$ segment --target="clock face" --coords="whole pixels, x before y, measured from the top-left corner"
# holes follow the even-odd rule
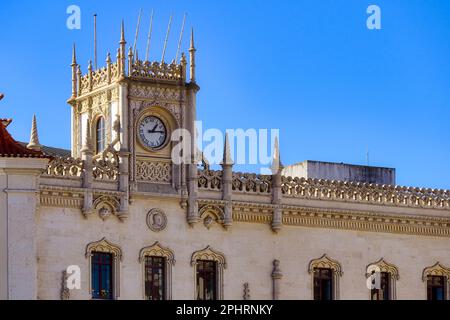
[[[139,125],[139,135],[140,139],[144,146],[151,148],[158,148],[162,146],[165,142],[167,137],[167,132],[166,127],[162,121],[158,118],[154,116],[145,116],[141,121]]]

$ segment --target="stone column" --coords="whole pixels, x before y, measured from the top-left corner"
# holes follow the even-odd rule
[[[224,146],[224,151],[222,164],[222,185],[223,199],[225,203],[224,210],[224,227],[227,228],[231,227],[233,218],[232,217],[232,172],[233,162],[231,158],[231,151],[229,143],[229,139],[228,134],[226,134]]]
[[[278,300],[280,299],[281,287],[281,280],[283,276],[283,275],[279,267],[280,262],[278,260],[274,260],[273,263],[273,269],[272,274],[273,290],[272,294],[273,300]]]
[[[272,204],[274,205],[274,209],[272,221],[272,229],[276,234],[281,230],[282,226],[282,210],[281,206],[282,198],[282,192],[281,188],[282,182],[282,178],[281,173],[283,168],[281,163],[279,151],[278,140],[276,138],[275,142],[273,163],[272,164],[272,174],[273,172],[272,181]]]
[[[19,300],[33,300],[37,299],[38,286],[37,281],[37,234],[36,217],[39,204],[39,188],[38,177],[47,167],[48,159],[40,158],[0,158],[0,299]]]
[[[190,164],[188,164],[188,215],[187,220],[190,225],[197,223],[199,219],[198,212],[198,205],[197,201],[198,193],[198,178],[197,159],[196,130],[195,126],[196,116],[196,94],[200,88],[193,82],[188,84],[188,91],[187,89],[188,98],[187,128],[191,136],[191,150]]]
[[[84,196],[84,201],[82,211],[85,216],[89,215],[93,209],[93,174],[93,148],[91,138],[90,122],[87,118],[85,132],[85,137],[82,149],[81,150],[81,158],[83,161],[83,176],[82,174],[83,182],[83,188],[85,189]]]

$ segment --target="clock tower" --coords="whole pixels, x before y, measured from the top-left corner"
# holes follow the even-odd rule
[[[188,63],[184,52],[179,61],[165,62],[154,62],[141,60],[131,49],[127,50],[123,22],[121,36],[115,62],[107,55],[106,66],[94,71],[90,62],[87,73],[83,75],[77,61],[74,47],[72,66],[72,95],[68,102],[72,107],[72,156],[80,158],[88,164],[112,163],[118,166],[118,182],[107,184],[112,190],[120,192],[120,214],[126,218],[131,195],[179,197],[181,206],[187,208],[189,197],[191,203],[189,211],[197,211],[195,202],[197,170],[195,164],[177,164],[172,161],[172,150],[177,142],[171,139],[174,130],[187,129],[191,134],[191,146],[195,143],[196,95],[199,89],[195,79],[195,49],[193,31],[191,35],[189,53],[190,65],[189,80],[187,74]],[[94,200],[92,195],[86,194],[84,210],[88,212]],[[89,179],[85,179],[85,188],[90,189]]]

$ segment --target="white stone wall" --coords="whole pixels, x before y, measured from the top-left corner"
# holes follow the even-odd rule
[[[228,232],[216,224],[208,231],[201,222],[192,228],[187,225],[185,211],[180,208],[178,199],[154,200],[135,199],[131,206],[128,220],[121,222],[114,216],[103,222],[96,214],[85,219],[79,210],[44,207],[40,208],[37,219],[38,225],[38,299],[60,299],[62,271],[69,265],[80,265],[82,273],[82,291],[72,291],[71,299],[89,299],[89,264],[84,255],[87,244],[104,238],[121,247],[123,254],[120,273],[120,299],[142,299],[142,266],[138,262],[139,250],[158,241],[174,252],[176,261],[173,271],[173,299],[194,299],[194,271],[190,264],[191,254],[208,246],[225,254],[228,265],[224,272],[224,299],[242,299],[244,282],[249,282],[251,299],[272,299],[271,273],[273,260],[278,258],[283,276],[281,283],[281,299],[312,299],[312,279],[307,270],[309,262],[325,254],[341,263],[344,273],[340,280],[340,299],[369,299],[365,275],[367,265],[382,258],[398,267],[400,279],[397,283],[397,299],[426,299],[426,285],[421,278],[423,269],[440,261],[443,265],[450,266],[449,239],[429,237],[284,226],[280,234],[273,234],[268,225],[252,223],[235,223]],[[146,224],[147,212],[153,208],[162,208],[168,217],[167,229],[158,233],[150,231]]]

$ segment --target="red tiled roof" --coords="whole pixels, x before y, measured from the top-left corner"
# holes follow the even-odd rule
[[[47,158],[50,157],[41,152],[29,149],[23,146],[12,137],[7,130],[4,123],[4,119],[0,119],[0,157],[8,157],[31,158]]]

